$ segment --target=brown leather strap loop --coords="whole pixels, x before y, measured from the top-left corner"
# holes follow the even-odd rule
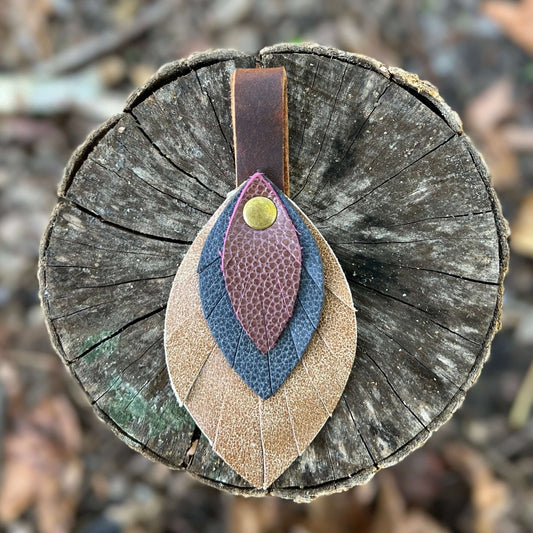
[[[232,114],[235,150],[236,182],[238,186],[259,170],[272,182],[288,196],[289,193],[288,156],[288,135],[286,73],[283,67],[273,68],[237,69],[233,72],[231,82],[232,104]]]

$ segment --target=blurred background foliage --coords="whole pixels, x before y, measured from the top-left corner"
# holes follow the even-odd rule
[[[530,366],[533,349],[533,1],[416,0],[290,0],[286,1],[220,0],[0,0],[0,447],[0,522],[7,533],[79,531],[85,533],[229,532],[234,533],[442,533],[525,533],[533,531],[533,370]],[[506,281],[502,332],[496,337],[490,360],[462,408],[426,445],[397,466],[380,473],[368,484],[339,495],[321,498],[307,506],[270,498],[257,500],[233,497],[201,485],[184,473],[170,471],[131,451],[97,421],[87,401],[51,350],[38,303],[36,272],[38,244],[55,200],[56,186],[71,152],[94,127],[118,110],[131,90],[145,81],[161,64],[207,48],[229,47],[251,52],[281,41],[313,41],[364,54],[414,72],[434,83],[465,121],[465,127],[487,159],[512,232],[511,269]]]

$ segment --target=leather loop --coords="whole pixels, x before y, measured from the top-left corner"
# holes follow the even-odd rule
[[[289,195],[288,152],[288,133],[286,75],[284,67],[272,68],[237,69],[233,72],[231,80],[232,112],[235,151],[236,181],[237,186],[259,171],[287,195]]]

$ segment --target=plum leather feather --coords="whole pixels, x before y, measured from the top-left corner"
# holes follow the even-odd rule
[[[322,309],[324,295],[322,263],[317,245],[307,226],[285,195],[271,184],[280,204],[299,234],[298,252],[301,257],[301,266],[296,297],[292,313],[274,346],[264,353],[253,343],[253,337],[249,336],[237,316],[222,271],[224,242],[231,219],[236,210],[247,184],[243,184],[231,200],[225,203],[225,207],[216,221],[205,242],[198,264],[200,298],[204,316],[218,346],[232,368],[256,394],[265,399],[275,393],[292,371],[300,359],[318,324]],[[284,291],[286,280],[282,277],[272,291],[275,303],[275,296]],[[248,280],[255,278],[242,270],[238,274],[250,288]],[[260,320],[262,308],[257,306]],[[273,225],[273,237],[277,235]]]
[[[200,279],[198,271],[213,229],[236,199],[236,195],[226,200],[200,232],[182,261],[173,284],[167,309],[165,328],[165,348],[170,380],[179,401],[184,404],[217,453],[238,473],[255,487],[265,488],[271,485],[310,444],[334,410],[341,396],[352,368],[356,346],[356,320],[350,291],[343,272],[333,252],[318,231],[290,200],[284,199],[288,212],[295,211],[318,247],[323,269],[324,291],[323,308],[314,331],[300,361],[274,394],[264,400],[253,392],[235,372],[217,344],[202,310],[199,287]],[[204,258],[206,268],[213,256]],[[304,257],[306,248],[301,242]],[[292,334],[296,332],[286,328]]]
[[[298,291],[301,267],[301,251],[296,230],[281,200],[265,177],[260,173],[256,173],[247,181],[240,194],[229,221],[224,239],[221,265],[226,287],[235,313],[244,330],[261,353],[265,354],[274,347],[292,314]],[[277,212],[276,218],[271,226],[260,230],[250,227],[242,214],[246,202],[256,197],[264,197],[272,200]]]

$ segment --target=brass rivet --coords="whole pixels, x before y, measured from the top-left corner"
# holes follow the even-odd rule
[[[247,225],[252,228],[258,230],[262,230],[268,228],[275,222],[277,215],[277,210],[275,204],[268,198],[260,196],[252,198],[246,202],[243,211],[243,216]]]

